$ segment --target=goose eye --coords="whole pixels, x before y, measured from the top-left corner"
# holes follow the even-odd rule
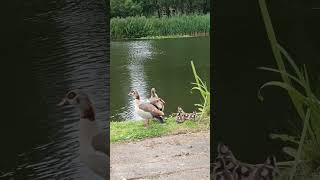
[[[72,99],[77,95],[73,92],[72,92],[68,94],[67,97],[68,99]]]

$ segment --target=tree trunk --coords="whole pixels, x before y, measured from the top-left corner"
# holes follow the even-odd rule
[[[161,12],[159,6],[157,9],[158,18],[161,18]]]
[[[187,7],[188,5],[187,9],[188,7],[187,11],[190,13],[194,12],[193,11],[192,6],[192,1],[189,0],[188,3]]]
[[[155,2],[155,3],[157,11],[158,18],[161,18],[161,12],[160,5],[159,5],[157,0]]]
[[[206,14],[207,10],[207,6],[208,2],[207,0],[204,0],[203,6],[202,10],[203,14]]]
[[[167,17],[170,17],[171,14],[170,7],[166,7],[166,13]]]

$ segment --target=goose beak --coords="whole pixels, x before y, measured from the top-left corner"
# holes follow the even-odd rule
[[[61,102],[57,104],[58,107],[65,106],[63,105],[68,105],[69,104],[67,100],[64,98],[60,101]]]

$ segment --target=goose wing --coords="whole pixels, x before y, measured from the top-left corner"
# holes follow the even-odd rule
[[[149,100],[149,103],[153,105],[158,109],[161,111],[163,111],[164,107],[164,101],[160,98],[153,98]]]
[[[165,103],[165,101],[163,99],[159,98],[149,98],[149,103],[153,104],[158,103],[166,104]]]
[[[156,108],[153,104],[149,103],[143,103],[139,105],[139,109],[140,109],[146,112],[150,112],[153,116],[163,116],[164,114],[163,112]]]
[[[108,137],[107,133],[103,132],[102,132],[100,133],[99,133],[93,137],[91,143],[92,145],[95,150],[103,153],[107,155],[110,155],[110,151],[108,146],[109,142],[109,139],[106,137]]]

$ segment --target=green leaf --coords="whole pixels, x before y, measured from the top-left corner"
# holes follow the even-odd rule
[[[287,60],[293,68],[298,76],[300,78],[304,77],[303,76],[298,67],[289,54],[279,43],[277,43],[277,47],[280,51],[286,58]]]
[[[285,142],[289,142],[297,144],[299,144],[299,142],[296,137],[287,135],[288,134],[270,134],[270,138],[273,139],[279,139]]]
[[[277,86],[282,88],[290,92],[294,95],[296,96],[297,100],[302,101],[307,101],[307,98],[302,94],[290,85],[287,84],[283,82],[277,81],[272,81],[268,82],[261,86],[260,90],[259,91],[259,95],[261,90],[262,89],[268,86]]]
[[[291,147],[284,147],[283,150],[285,153],[294,158],[296,158],[297,152],[297,150]]]
[[[306,87],[306,83],[305,85],[302,81],[295,77],[285,71],[281,71],[276,69],[264,67],[260,67],[259,69],[265,70],[273,72],[276,72],[287,76],[299,84],[303,87]]]

